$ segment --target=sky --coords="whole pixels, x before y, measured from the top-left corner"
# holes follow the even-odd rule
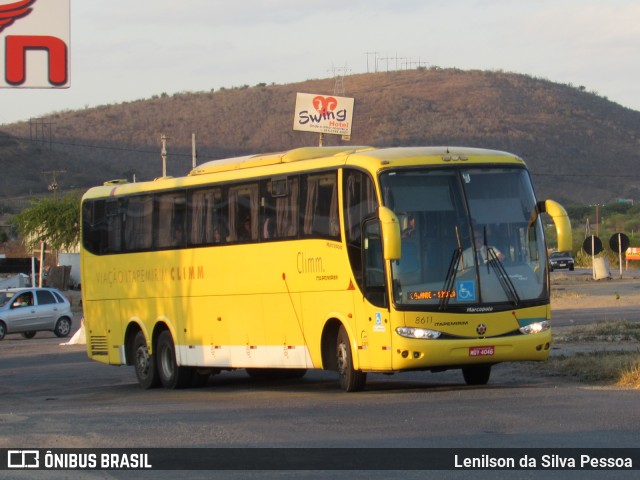
[[[640,1],[636,0],[323,0],[319,2],[296,0],[71,0],[70,81],[69,89],[30,89],[0,88],[0,125],[62,111],[75,110],[148,98],[165,93],[208,91],[261,83],[285,84],[340,75],[404,69],[418,66],[502,71],[526,74],[555,82],[580,86],[631,109],[640,110],[639,82],[640,74]],[[348,78],[344,79],[345,96],[349,96]],[[0,0],[0,5],[17,1]]]

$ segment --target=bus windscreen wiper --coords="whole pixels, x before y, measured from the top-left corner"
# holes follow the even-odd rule
[[[463,248],[459,247],[454,250],[443,288],[443,290],[445,293],[440,300],[439,305],[439,310],[446,310],[450,296],[451,298],[450,292],[452,291],[459,266],[462,256],[462,249]]]
[[[518,305],[520,301],[519,296],[516,289],[508,275],[502,263],[498,258],[493,247],[487,247],[487,263],[493,270],[507,296],[514,306]]]

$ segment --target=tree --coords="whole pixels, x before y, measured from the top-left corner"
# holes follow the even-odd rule
[[[30,201],[31,206],[14,216],[12,221],[23,238],[26,248],[32,250],[38,248],[40,243],[44,242],[55,251],[75,249],[79,243],[80,233],[80,192],[70,192],[60,199],[47,197]]]

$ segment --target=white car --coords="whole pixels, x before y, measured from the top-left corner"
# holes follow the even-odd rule
[[[33,338],[37,331],[52,331],[57,337],[65,337],[69,335],[72,323],[72,314],[70,301],[58,290],[53,288],[13,288],[5,290],[0,290],[0,341],[7,334],[20,333],[26,338]]]

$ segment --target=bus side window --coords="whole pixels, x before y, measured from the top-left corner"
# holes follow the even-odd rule
[[[367,299],[373,304],[380,307],[387,307],[387,298],[385,284],[384,265],[380,224],[379,220],[372,218],[364,223],[363,254],[364,276],[364,292]]]
[[[259,223],[259,187],[258,183],[254,183],[229,187],[228,200],[229,234],[228,240],[231,242],[253,242],[258,241]]]
[[[83,236],[82,240],[84,247],[89,251],[95,254],[103,254],[109,251],[108,240],[108,234],[106,208],[106,200],[85,200],[82,205],[82,230]]]
[[[221,188],[209,188],[211,189],[200,190],[192,192],[190,196],[188,215],[189,219],[188,228],[188,241],[189,245],[207,245],[223,243],[226,239],[228,234],[226,215],[226,203],[223,202],[223,193]]]
[[[267,239],[295,238],[298,234],[299,204],[299,179],[296,177],[284,177],[270,180],[267,184],[267,192],[264,199],[263,226],[262,238]]]
[[[303,234],[309,236],[314,236],[334,238],[339,238],[340,234],[340,228],[338,220],[338,210],[337,181],[335,173],[318,175],[309,175],[306,179],[306,192],[303,215]]]
[[[123,251],[123,244],[122,237],[124,216],[122,213],[122,206],[124,202],[121,200],[116,200],[112,201],[107,201],[106,206],[107,231],[108,229],[107,250],[110,253],[117,253]]]
[[[277,230],[280,237],[287,238],[294,238],[298,236],[299,218],[299,214],[300,186],[298,177],[293,177],[288,179],[288,197],[276,198],[277,226]]]
[[[126,251],[133,251],[149,249],[152,245],[152,226],[153,198],[149,195],[129,197],[124,203],[126,208],[124,210],[125,216],[124,235]]]
[[[362,290],[363,286],[362,245],[362,223],[364,219],[377,211],[378,204],[373,183],[365,173],[354,170],[345,169],[343,175],[343,188],[345,232],[350,263],[356,281]]]
[[[155,202],[154,238],[155,244],[158,248],[174,247],[181,247],[185,246],[185,226],[186,204],[186,195],[184,191],[180,192],[163,193],[156,195]]]

